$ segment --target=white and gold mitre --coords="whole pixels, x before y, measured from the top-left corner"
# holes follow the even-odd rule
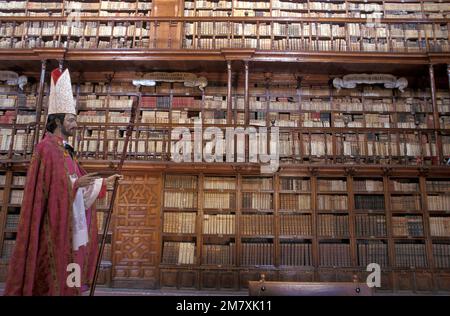
[[[74,101],[70,75],[68,69],[63,72],[58,69],[53,70],[51,74],[51,80],[49,100],[48,111],[48,115],[53,114],[61,113],[68,114],[72,114],[76,115],[75,104],[75,99]]]

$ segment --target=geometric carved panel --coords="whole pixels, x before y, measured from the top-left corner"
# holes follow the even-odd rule
[[[115,218],[113,245],[113,280],[132,280],[136,283],[136,287],[139,287],[139,280],[145,281],[152,280],[156,285],[158,278],[159,248],[160,246],[160,219],[159,212],[160,208],[162,179],[161,174],[142,174],[140,175],[125,175],[118,189],[114,209]]]

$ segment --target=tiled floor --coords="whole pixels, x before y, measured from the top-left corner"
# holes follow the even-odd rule
[[[117,288],[111,288],[97,287],[95,296],[248,296],[248,291],[209,291],[181,290],[165,289],[153,290],[139,289]],[[416,293],[407,291],[400,292],[394,293],[389,292],[375,293],[375,296],[407,296],[421,295],[431,296],[429,295],[438,296],[450,296],[450,292],[433,293],[427,292]],[[0,296],[3,296],[4,283],[0,283]],[[87,296],[88,292],[84,295]]]
[[[162,289],[158,290],[132,289],[109,288],[97,287],[95,295],[98,296],[247,296],[249,291],[205,291],[183,290]],[[3,296],[4,283],[0,283],[0,296]]]

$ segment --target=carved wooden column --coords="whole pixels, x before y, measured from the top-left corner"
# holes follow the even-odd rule
[[[244,101],[244,105],[245,125],[248,126],[249,124],[249,63],[246,59],[245,64],[245,82]]]
[[[35,131],[32,142],[33,144],[37,144],[39,142],[40,130],[40,126],[42,107],[44,91],[45,78],[46,72],[47,60],[42,60],[41,63],[41,72],[39,85],[38,92],[38,96],[36,102],[36,122]],[[43,126],[43,130],[45,130],[45,126]]]
[[[433,111],[433,115],[434,125],[435,131],[434,131],[436,142],[436,154],[439,160],[437,164],[441,164],[443,160],[442,153],[442,144],[439,130],[440,128],[439,115],[437,107],[436,96],[436,90],[435,81],[434,68],[433,64],[429,64],[429,69],[430,82],[431,90],[432,103]]]
[[[435,78],[434,71],[434,67],[431,63],[429,66],[430,85],[431,87],[431,93],[433,110],[434,122],[434,126],[435,130],[440,128],[439,120],[439,116],[437,107],[436,96]]]
[[[232,75],[231,62],[229,59],[227,62],[227,124],[232,124]]]

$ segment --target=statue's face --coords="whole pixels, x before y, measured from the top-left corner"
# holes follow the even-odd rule
[[[62,134],[68,137],[70,136],[74,136],[75,132],[77,128],[76,116],[72,114],[66,114],[65,117],[62,127],[61,132],[62,130]]]

